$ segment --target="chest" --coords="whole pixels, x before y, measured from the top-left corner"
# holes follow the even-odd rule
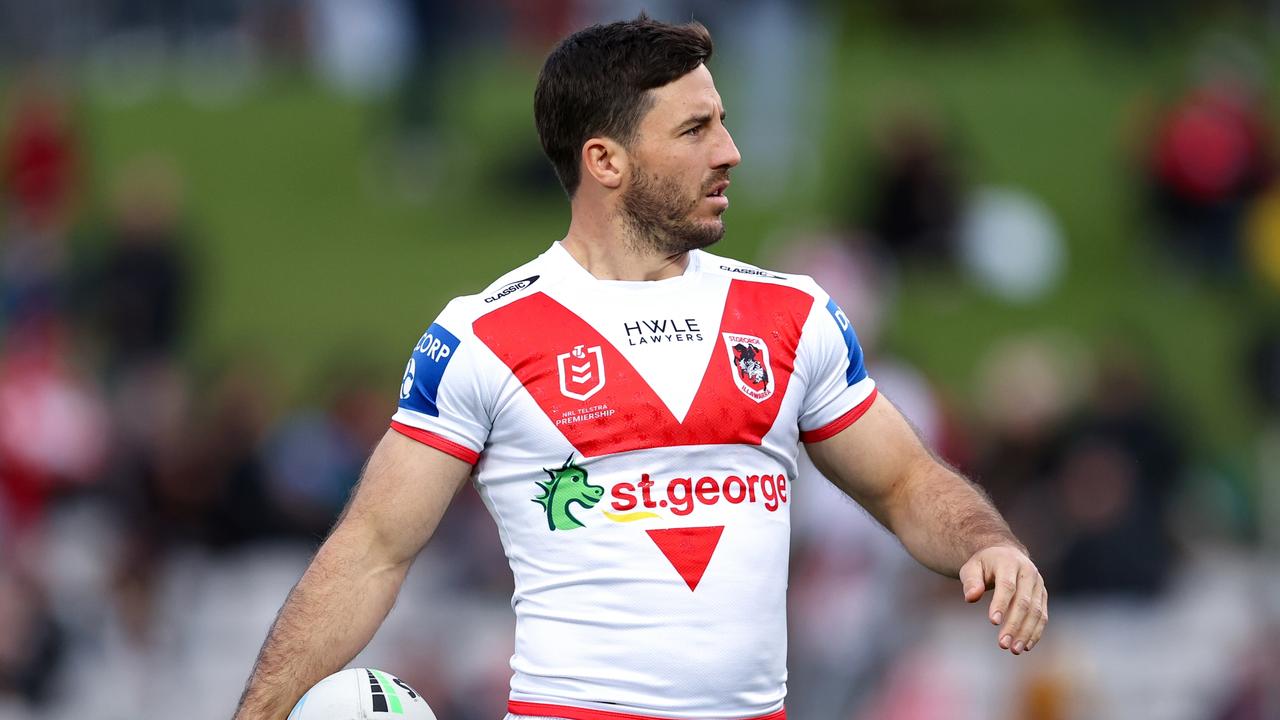
[[[583,455],[588,457],[653,447],[708,444],[758,444],[776,422],[793,379],[796,355],[811,300],[806,293],[784,286],[736,281],[684,289],[679,293],[594,298],[538,292],[483,316],[472,325],[477,336],[510,371],[508,398],[531,399],[538,412]],[[495,409],[495,426],[507,420],[503,414],[530,404],[504,402]]]

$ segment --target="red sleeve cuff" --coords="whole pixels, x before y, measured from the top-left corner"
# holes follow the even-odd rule
[[[871,394],[856,406],[823,427],[808,431],[801,431],[800,440],[805,443],[815,443],[831,438],[858,420],[871,406],[878,395],[878,388],[873,388]]]
[[[446,453],[465,462],[474,465],[479,461],[479,453],[463,445],[435,433],[401,423],[396,421],[391,421],[391,428],[405,436]]]

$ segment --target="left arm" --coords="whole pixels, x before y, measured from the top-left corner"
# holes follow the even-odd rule
[[[999,645],[1017,655],[1037,644],[1047,622],[1047,596],[1042,578],[1020,542],[982,491],[928,451],[903,416],[882,394],[856,422],[829,439],[807,445],[808,453],[819,470],[899,538],[908,552],[924,565],[944,575],[960,578],[966,601],[977,602],[989,588],[995,590],[988,612],[991,623],[1002,626],[998,634]]]

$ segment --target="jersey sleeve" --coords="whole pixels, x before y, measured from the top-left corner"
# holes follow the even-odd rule
[[[478,362],[479,342],[470,332],[470,324],[462,313],[455,312],[452,303],[424,332],[413,349],[401,381],[398,408],[391,421],[391,427],[402,434],[472,464],[478,462],[491,428],[488,394]]]
[[[799,420],[801,442],[812,443],[830,438],[858,420],[874,402],[877,392],[874,380],[870,378],[864,365],[863,353],[854,330],[846,315],[826,293],[818,289],[813,307],[802,333],[797,363],[807,383]]]

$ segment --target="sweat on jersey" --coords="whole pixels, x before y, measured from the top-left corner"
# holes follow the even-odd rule
[[[536,259],[504,276],[482,294],[454,299],[421,337],[408,363],[392,428],[475,466],[474,483],[496,523],[516,582],[512,603],[517,622],[509,711],[514,714],[588,720],[654,718],[785,719],[786,597],[790,508],[799,441],[822,441],[855,422],[875,400],[875,385],[864,369],[861,348],[846,316],[810,278],[772,273],[701,251],[692,251],[682,276],[650,282],[602,281],[589,274],[558,242]]]

